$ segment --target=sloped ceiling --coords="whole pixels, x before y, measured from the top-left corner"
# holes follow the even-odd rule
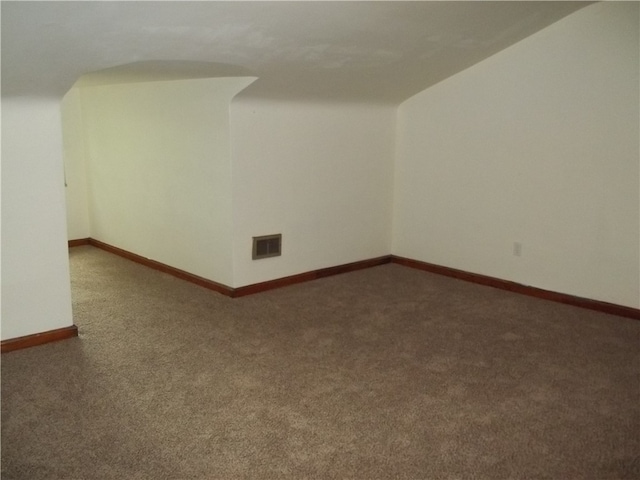
[[[83,74],[85,84],[224,76],[254,76],[259,78],[242,95],[275,98],[313,98],[331,100],[397,103],[509,46],[588,4],[584,2],[433,2],[426,1],[354,2],[229,2],[153,1],[15,2],[2,1],[2,95],[63,95]]]

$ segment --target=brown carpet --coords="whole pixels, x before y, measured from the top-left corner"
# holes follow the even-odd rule
[[[2,355],[2,479],[513,479],[640,479],[640,322],[522,296],[390,264],[237,299],[228,298],[90,247],[71,249],[74,313],[81,337]]]

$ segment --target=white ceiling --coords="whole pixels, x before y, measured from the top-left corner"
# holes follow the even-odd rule
[[[276,98],[317,98],[347,101],[369,101],[397,103],[530,35],[582,7],[589,2],[434,2],[428,1],[286,2],[150,1],[12,2],[2,1],[2,95],[62,95],[84,74],[109,69],[85,78],[86,83],[96,83],[218,76],[255,76],[259,78],[242,95]]]

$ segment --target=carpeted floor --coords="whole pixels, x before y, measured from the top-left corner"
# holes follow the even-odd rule
[[[522,296],[390,264],[237,299],[228,298],[90,247],[77,247],[70,251],[75,322],[81,337],[2,355],[2,479],[8,479],[433,479],[640,479],[640,322]]]

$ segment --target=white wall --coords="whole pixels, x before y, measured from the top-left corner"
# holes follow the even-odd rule
[[[229,103],[235,94],[252,82],[254,77],[203,79],[82,87],[82,103],[88,153],[90,230],[91,237],[134,253],[227,285],[232,283],[231,160],[229,150]]]
[[[1,340],[72,326],[70,286],[65,225],[65,200],[63,170],[60,110],[60,100],[47,98],[2,98],[2,282]]]
[[[640,306],[639,90],[638,3],[608,2],[591,5],[477,65],[409,99],[399,107],[393,241],[393,254],[510,280],[546,289],[633,307]],[[513,256],[513,242],[522,242],[522,257]]]
[[[88,204],[85,138],[82,114],[81,92],[79,88],[73,87],[64,97],[61,104],[62,126],[63,156],[65,169],[67,217],[67,235],[69,240],[78,239],[84,239],[90,237],[90,222]]]
[[[386,255],[390,252],[390,238],[395,117],[395,107],[370,105],[299,102],[283,102],[243,99],[240,94],[232,104],[231,125],[233,168],[234,265],[235,281],[233,286],[237,287],[318,269]],[[282,256],[252,261],[251,256],[252,236],[282,233]]]

